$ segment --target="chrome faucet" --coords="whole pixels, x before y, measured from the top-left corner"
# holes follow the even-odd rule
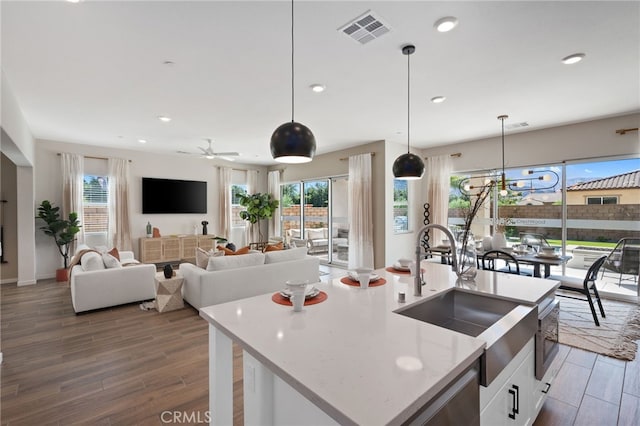
[[[420,229],[417,236],[416,245],[416,260],[414,286],[414,296],[422,296],[422,286],[424,283],[422,279],[421,269],[420,265],[422,252],[421,247],[421,240],[424,233],[431,229],[438,229],[446,234],[450,241],[452,265],[452,269],[455,273],[457,263],[455,242],[455,238],[449,229],[439,224],[429,224]]]

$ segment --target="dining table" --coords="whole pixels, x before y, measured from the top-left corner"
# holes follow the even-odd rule
[[[542,253],[537,253],[533,251],[520,252],[513,250],[503,250],[511,255],[521,264],[533,265],[533,276],[539,278],[546,278],[551,274],[550,270],[551,266],[559,266],[567,263],[573,256],[567,255],[563,255],[557,254],[549,255]],[[479,264],[481,264],[480,260],[483,255],[483,251],[478,251]],[[541,267],[544,267],[544,276],[541,272]]]

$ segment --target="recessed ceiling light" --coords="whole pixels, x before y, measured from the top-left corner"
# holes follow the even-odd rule
[[[172,119],[170,117],[166,116],[159,116],[157,117],[160,121],[165,122],[170,122]]]
[[[434,103],[438,104],[439,103],[443,103],[446,99],[446,97],[444,96],[438,96],[431,98],[431,102]]]
[[[163,60],[163,65],[169,66],[173,66],[175,64],[174,62],[169,60],[165,60],[164,62]]]
[[[434,27],[438,32],[447,32],[453,29],[457,26],[458,22],[457,18],[450,16],[446,17],[444,17],[440,19],[435,22]]]
[[[326,88],[324,85],[320,84],[312,84],[310,87],[313,92],[319,93],[323,92]]]
[[[147,140],[143,139],[138,139],[138,142],[142,144],[148,143],[147,142]]]
[[[576,53],[578,54],[573,54],[566,57],[562,59],[562,63],[569,65],[572,64],[579,62],[584,59],[586,55],[583,53]]]
[[[84,0],[66,0],[67,2],[72,3],[79,3],[83,1]]]

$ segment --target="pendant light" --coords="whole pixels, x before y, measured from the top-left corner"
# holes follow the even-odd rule
[[[416,180],[422,178],[424,171],[424,163],[420,157],[409,152],[410,150],[410,55],[415,52],[415,46],[411,45],[407,45],[402,48],[402,53],[407,56],[407,77],[407,90],[408,94],[407,111],[407,153],[400,156],[394,161],[393,168],[394,178],[402,180]]]
[[[302,124],[294,121],[294,4],[293,0],[291,2],[291,111],[292,113],[291,122],[287,122],[281,125],[273,132],[270,144],[270,148],[273,159],[279,162],[288,163],[303,163],[310,162],[315,154],[316,146],[315,137],[309,128]]]
[[[507,196],[507,190],[505,170],[505,156],[504,151],[505,153],[504,142],[504,120],[508,118],[508,115],[501,115],[497,117],[500,121],[501,119],[502,129],[502,173],[501,177],[500,196]]]

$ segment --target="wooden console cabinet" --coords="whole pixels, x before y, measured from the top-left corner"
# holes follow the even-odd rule
[[[140,259],[142,263],[157,263],[181,261],[195,261],[196,253],[196,248],[199,247],[205,250],[211,250],[214,246],[213,236],[207,235],[182,235],[180,236],[171,236],[156,238],[140,238]]]

